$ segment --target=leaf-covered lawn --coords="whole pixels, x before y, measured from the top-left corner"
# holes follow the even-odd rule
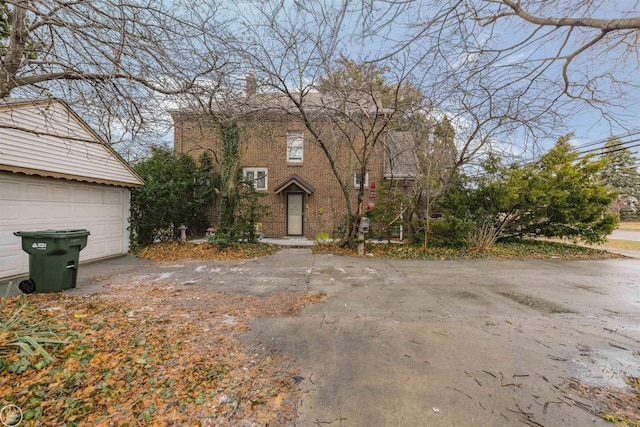
[[[469,259],[489,259],[493,258],[504,259],[604,259],[619,257],[621,256],[600,250],[569,244],[565,244],[545,241],[525,240],[519,240],[510,242],[500,242],[485,251],[479,251],[466,248],[442,247],[428,247],[424,249],[420,247],[405,245],[394,243],[388,244],[384,243],[366,244],[365,252],[368,256],[405,259],[444,260]],[[334,245],[317,245],[313,249],[314,253],[330,252],[336,254],[351,256],[357,256],[356,248],[341,248]]]
[[[24,411],[26,425],[88,426],[179,425],[237,425],[243,420],[261,425],[286,425],[294,419],[297,399],[295,390],[296,372],[290,360],[263,352],[261,347],[249,348],[242,343],[239,336],[246,331],[250,320],[259,316],[295,315],[306,305],[320,300],[324,295],[282,293],[266,297],[207,292],[195,287],[153,286],[146,284],[117,284],[105,292],[84,297],[55,294],[38,294],[9,298],[0,316],[0,322],[5,322],[26,297],[29,303],[19,315],[33,323],[44,321],[57,330],[73,330],[81,334],[68,344],[47,350],[57,360],[44,364],[41,357],[26,357],[5,344],[10,337],[0,335],[0,396],[4,403],[14,403]]]
[[[279,251],[279,247],[263,243],[252,244],[248,243],[242,243],[235,246],[221,247],[207,243],[196,244],[187,242],[186,243],[172,242],[160,242],[143,248],[137,254],[140,258],[158,261],[170,261],[196,259],[222,261],[253,258],[263,256],[273,255]]]

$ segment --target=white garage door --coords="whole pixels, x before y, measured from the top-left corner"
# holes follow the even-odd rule
[[[21,239],[12,233],[16,231],[31,231],[51,229],[86,229],[90,231],[87,247],[80,252],[80,262],[126,253],[128,249],[128,232],[127,227],[129,204],[129,189],[57,179],[44,178],[5,173],[0,173],[0,277],[7,277],[28,272],[28,256],[21,248]]]

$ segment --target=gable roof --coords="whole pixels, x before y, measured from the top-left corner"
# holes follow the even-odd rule
[[[2,99],[0,103],[0,170],[9,172],[126,187],[138,187],[144,185],[144,180],[65,103],[59,100],[15,99]]]
[[[274,189],[274,193],[278,194],[284,190],[292,185],[295,185],[301,189],[309,195],[312,195],[315,191],[314,187],[299,176],[297,174],[293,174]]]
[[[411,133],[407,132],[387,132],[385,144],[385,156],[384,179],[405,178],[414,178],[417,173],[417,164],[414,151],[415,147],[415,141]]]

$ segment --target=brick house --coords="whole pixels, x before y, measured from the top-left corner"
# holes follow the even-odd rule
[[[413,154],[413,139],[406,133],[384,132],[370,151],[364,176],[356,155],[365,143],[356,133],[345,137],[343,128],[337,128],[331,113],[336,104],[324,94],[308,93],[304,101],[316,132],[313,136],[289,98],[282,95],[255,93],[255,83],[248,79],[246,96],[231,103],[225,103],[226,111],[231,111],[240,129],[240,164],[245,180],[252,180],[256,189],[265,192],[267,196],[261,201],[270,207],[270,213],[258,226],[265,237],[303,236],[314,239],[318,233],[327,233],[333,236],[345,223],[347,208],[343,187],[339,183],[325,150],[329,153],[335,169],[345,185],[355,213],[362,212],[366,209],[371,182],[381,183],[383,179],[411,179],[415,174],[415,158]],[[187,153],[196,158],[207,150],[217,162],[222,158],[222,143],[218,125],[211,115],[191,110],[172,111],[175,126],[174,137],[174,152],[178,155]],[[381,127],[388,110],[377,108],[371,126]],[[358,209],[358,194],[361,185],[364,186],[363,202]],[[322,138],[324,149],[318,143],[318,138]],[[215,219],[215,206],[211,214]]]

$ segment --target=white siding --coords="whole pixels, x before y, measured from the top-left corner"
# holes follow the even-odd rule
[[[21,248],[21,239],[12,233],[16,231],[32,231],[50,229],[86,229],[90,231],[87,247],[80,252],[80,261],[92,260],[127,253],[129,237],[128,230],[129,201],[130,193],[129,189],[118,187],[20,175],[0,172],[0,277],[7,277],[28,272],[28,256]]]
[[[49,172],[137,185],[142,184],[119,159],[111,153],[107,147],[97,141],[95,136],[58,101],[49,104],[36,106],[31,105],[0,108],[0,124],[9,128],[0,128],[0,171],[3,165]]]

